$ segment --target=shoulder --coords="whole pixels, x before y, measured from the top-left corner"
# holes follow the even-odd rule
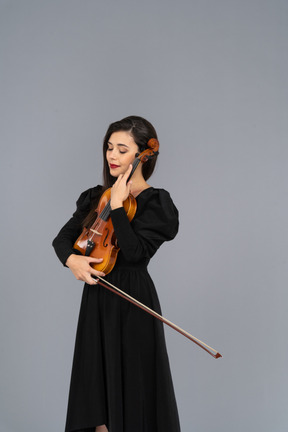
[[[156,205],[160,206],[161,207],[169,209],[170,208],[177,212],[178,214],[178,211],[171,197],[169,192],[164,189],[160,188],[149,187],[140,193],[137,198],[137,202],[139,206],[146,206],[147,204]]]
[[[103,189],[101,185],[96,185],[98,186],[92,187],[90,188],[81,193],[76,203],[77,207],[77,208],[81,208],[84,209],[91,206],[91,202],[92,203],[99,198],[102,193]]]
[[[136,220],[142,221],[152,226],[161,228],[165,231],[171,233],[171,239],[177,233],[179,225],[179,218],[178,211],[171,197],[169,192],[164,189],[151,187],[144,190],[137,198],[137,207]]]
[[[164,189],[151,187],[141,192],[137,197],[137,209],[135,217],[132,221],[135,230],[140,232],[147,237],[149,235],[153,232],[153,236],[160,238],[164,241],[171,240],[174,238],[178,231],[179,223],[178,211],[171,197],[169,192]]]

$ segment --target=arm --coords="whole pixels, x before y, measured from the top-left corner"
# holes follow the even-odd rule
[[[145,259],[150,259],[165,240],[166,241],[172,240],[178,232],[178,212],[168,192],[162,189],[156,189],[150,188],[145,191],[139,196],[137,210],[135,217],[130,223],[122,206],[111,211],[111,217],[116,236],[122,253],[127,261],[132,262],[136,262]]]
[[[144,194],[139,196],[137,211],[135,217],[130,224],[122,204],[130,193],[131,181],[127,183],[132,168],[131,164],[126,173],[119,176],[111,189],[111,218],[119,246],[126,260],[130,262],[136,262],[145,259],[150,259],[163,242],[174,238],[178,230],[178,212],[168,192],[162,189],[157,190],[152,188],[147,189]],[[143,202],[144,195],[146,198]]]
[[[76,279],[81,280],[90,284],[94,284],[96,283],[91,276],[104,276],[104,272],[99,272],[93,269],[90,264],[102,261],[95,258],[82,256],[78,250],[73,249],[73,246],[76,240],[82,231],[82,221],[90,210],[91,201],[100,190],[100,187],[96,187],[88,190],[82,193],[77,201],[77,208],[72,217],[63,227],[55,238],[52,244],[59,259],[63,265],[70,268]]]

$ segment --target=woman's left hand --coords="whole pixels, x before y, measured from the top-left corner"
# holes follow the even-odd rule
[[[127,181],[131,172],[132,168],[132,164],[130,164],[128,169],[127,170],[124,174],[120,174],[113,186],[112,185],[111,192],[111,197],[110,201],[111,209],[113,210],[115,209],[123,206],[123,203],[127,198],[130,192],[132,181],[130,180],[127,184]]]

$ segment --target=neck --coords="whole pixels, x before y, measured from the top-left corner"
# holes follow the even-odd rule
[[[138,166],[131,178],[131,192],[133,196],[137,196],[140,193],[145,189],[149,188],[150,186],[143,177],[142,172],[141,166]]]

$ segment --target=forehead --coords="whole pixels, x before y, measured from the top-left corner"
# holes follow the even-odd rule
[[[135,142],[133,138],[130,134],[129,132],[123,131],[120,131],[112,133],[108,141],[108,143],[109,143],[113,145],[124,145],[127,147],[131,148],[135,146],[138,147]]]

